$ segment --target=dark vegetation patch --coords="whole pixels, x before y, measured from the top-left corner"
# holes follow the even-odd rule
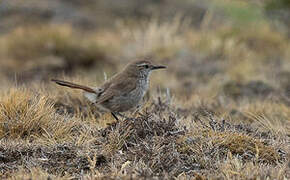
[[[84,173],[89,172],[90,168],[89,158],[93,158],[94,154],[92,152],[88,152],[84,151],[81,147],[77,147],[71,144],[56,144],[52,146],[48,146],[36,144],[22,145],[24,144],[16,144],[9,146],[2,143],[0,149],[0,159],[1,161],[0,166],[1,178],[7,177],[11,173],[16,170],[20,167],[27,168],[40,167],[45,170],[49,173],[56,174],[63,176],[67,173],[77,176],[83,172]],[[96,164],[98,167],[106,162],[106,158],[101,155],[97,157]]]
[[[121,3],[116,3],[112,0],[102,1],[85,0],[85,1],[76,0],[70,1],[65,0],[63,1],[51,0],[50,3],[43,1],[28,0],[25,4],[18,3],[18,0],[4,0],[0,9],[0,16],[7,20],[0,23],[0,27],[3,26],[7,30],[18,25],[54,22],[55,23],[69,23],[74,25],[75,27],[90,30],[99,26],[112,26],[111,20],[115,18],[129,18],[142,19],[150,17],[157,12],[163,11],[163,15],[162,18],[165,19],[174,17],[177,11],[182,11],[184,15],[188,15],[192,16],[193,22],[195,25],[199,25],[206,11],[208,4],[201,1],[196,2],[188,1],[181,3],[177,0],[169,1],[168,0],[162,1],[143,0],[136,2],[133,0],[126,0]],[[10,19],[13,19],[16,23],[12,23]]]
[[[223,90],[226,95],[231,97],[235,99],[243,98],[245,97],[252,98],[259,97],[263,97],[263,98],[275,92],[275,89],[262,81],[251,81],[247,83],[242,83],[233,81],[229,81],[231,82],[228,82],[224,85]]]

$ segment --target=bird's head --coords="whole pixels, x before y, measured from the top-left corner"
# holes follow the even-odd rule
[[[135,61],[131,63],[127,66],[128,70],[129,68],[131,72],[139,76],[147,76],[149,75],[151,71],[155,70],[162,69],[166,68],[166,66],[158,65],[153,64],[150,60],[137,60],[139,61]]]

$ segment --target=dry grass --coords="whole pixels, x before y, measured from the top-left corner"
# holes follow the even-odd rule
[[[276,133],[280,133],[288,135],[290,134],[290,128],[289,130],[290,124],[290,118],[289,120],[290,115],[290,111],[289,107],[285,106],[284,104],[276,103],[254,103],[249,105],[242,110],[248,118],[257,123],[263,128],[270,131],[275,134]]]
[[[13,89],[2,98],[1,107],[1,118],[5,132],[0,144],[0,150],[3,155],[2,161],[6,163],[0,166],[2,177],[17,178],[24,174],[28,177],[57,177],[66,179],[72,177],[83,178],[113,178],[120,177],[127,178],[131,177],[135,178],[160,178],[165,176],[172,177],[198,177],[203,174],[209,177],[213,176],[228,177],[249,177],[245,174],[234,174],[237,170],[251,163],[257,177],[281,177],[285,176],[287,157],[287,145],[283,139],[284,135],[280,133],[280,140],[270,134],[266,136],[252,127],[245,124],[232,124],[229,118],[224,120],[208,112],[208,108],[201,104],[196,104],[196,110],[179,111],[175,105],[169,105],[168,99],[159,98],[147,103],[140,115],[134,118],[125,119],[118,123],[108,126],[102,126],[102,120],[111,121],[109,117],[103,116],[94,120],[89,117],[83,119],[77,114],[63,113],[60,109],[65,107],[56,106],[48,99],[40,95],[36,96],[32,91],[25,88]],[[274,169],[278,166],[282,169],[278,172]],[[262,167],[267,167],[268,171],[261,171]],[[243,173],[248,173],[249,169],[243,169]],[[11,176],[11,173],[16,171],[16,176]],[[13,119],[17,119],[16,123],[11,124]],[[196,115],[188,116],[188,112]],[[230,167],[225,170],[221,167]],[[79,112],[84,115],[86,111]]]
[[[215,132],[212,134],[210,133],[211,138],[213,135],[214,137],[213,143],[218,145],[219,146],[227,148],[230,152],[234,154],[238,154],[242,155],[244,153],[248,153],[255,156],[258,159],[265,162],[275,163],[275,161],[278,161],[279,157],[278,153],[271,147],[263,144],[263,143],[249,136],[241,134],[233,133],[215,133]]]
[[[8,92],[2,94],[2,98],[0,104],[0,108],[1,116],[0,114],[1,128],[0,135],[2,139],[22,139],[32,141],[41,137],[47,140],[54,142],[60,141],[66,138],[76,124],[73,120],[67,122],[66,117],[62,117],[55,114],[54,104],[48,100],[48,98],[42,95],[35,94],[28,90],[23,88],[18,89],[14,88],[9,90]]]

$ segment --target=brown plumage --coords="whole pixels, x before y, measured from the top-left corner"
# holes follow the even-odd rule
[[[115,75],[110,79],[106,81],[103,85],[98,88],[92,88],[85,86],[65,81],[60,80],[52,79],[52,81],[62,86],[73,88],[81,89],[85,91],[85,95],[90,101],[99,105],[106,110],[112,112],[112,113],[116,119],[116,117],[114,113],[118,113],[130,110],[131,109],[138,105],[145,94],[148,88],[149,84],[149,76],[151,71],[156,69],[167,68],[164,66],[157,66],[152,64],[151,61],[145,60],[139,60],[128,64],[123,70]]]

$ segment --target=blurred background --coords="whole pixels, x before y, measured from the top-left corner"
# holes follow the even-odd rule
[[[0,81],[2,89],[18,84],[28,84],[37,82],[46,83],[52,77],[67,77],[90,84],[96,85],[104,80],[104,73],[109,77],[130,61],[145,56],[149,56],[157,62],[168,66],[168,71],[158,72],[154,75],[152,86],[162,89],[169,88],[175,95],[181,98],[187,98],[196,95],[212,98],[224,95],[232,100],[259,98],[263,98],[274,95],[289,104],[290,92],[290,0],[284,0],[181,0],[124,0],[120,1],[108,0],[104,1],[92,0],[2,0],[0,4]]]

